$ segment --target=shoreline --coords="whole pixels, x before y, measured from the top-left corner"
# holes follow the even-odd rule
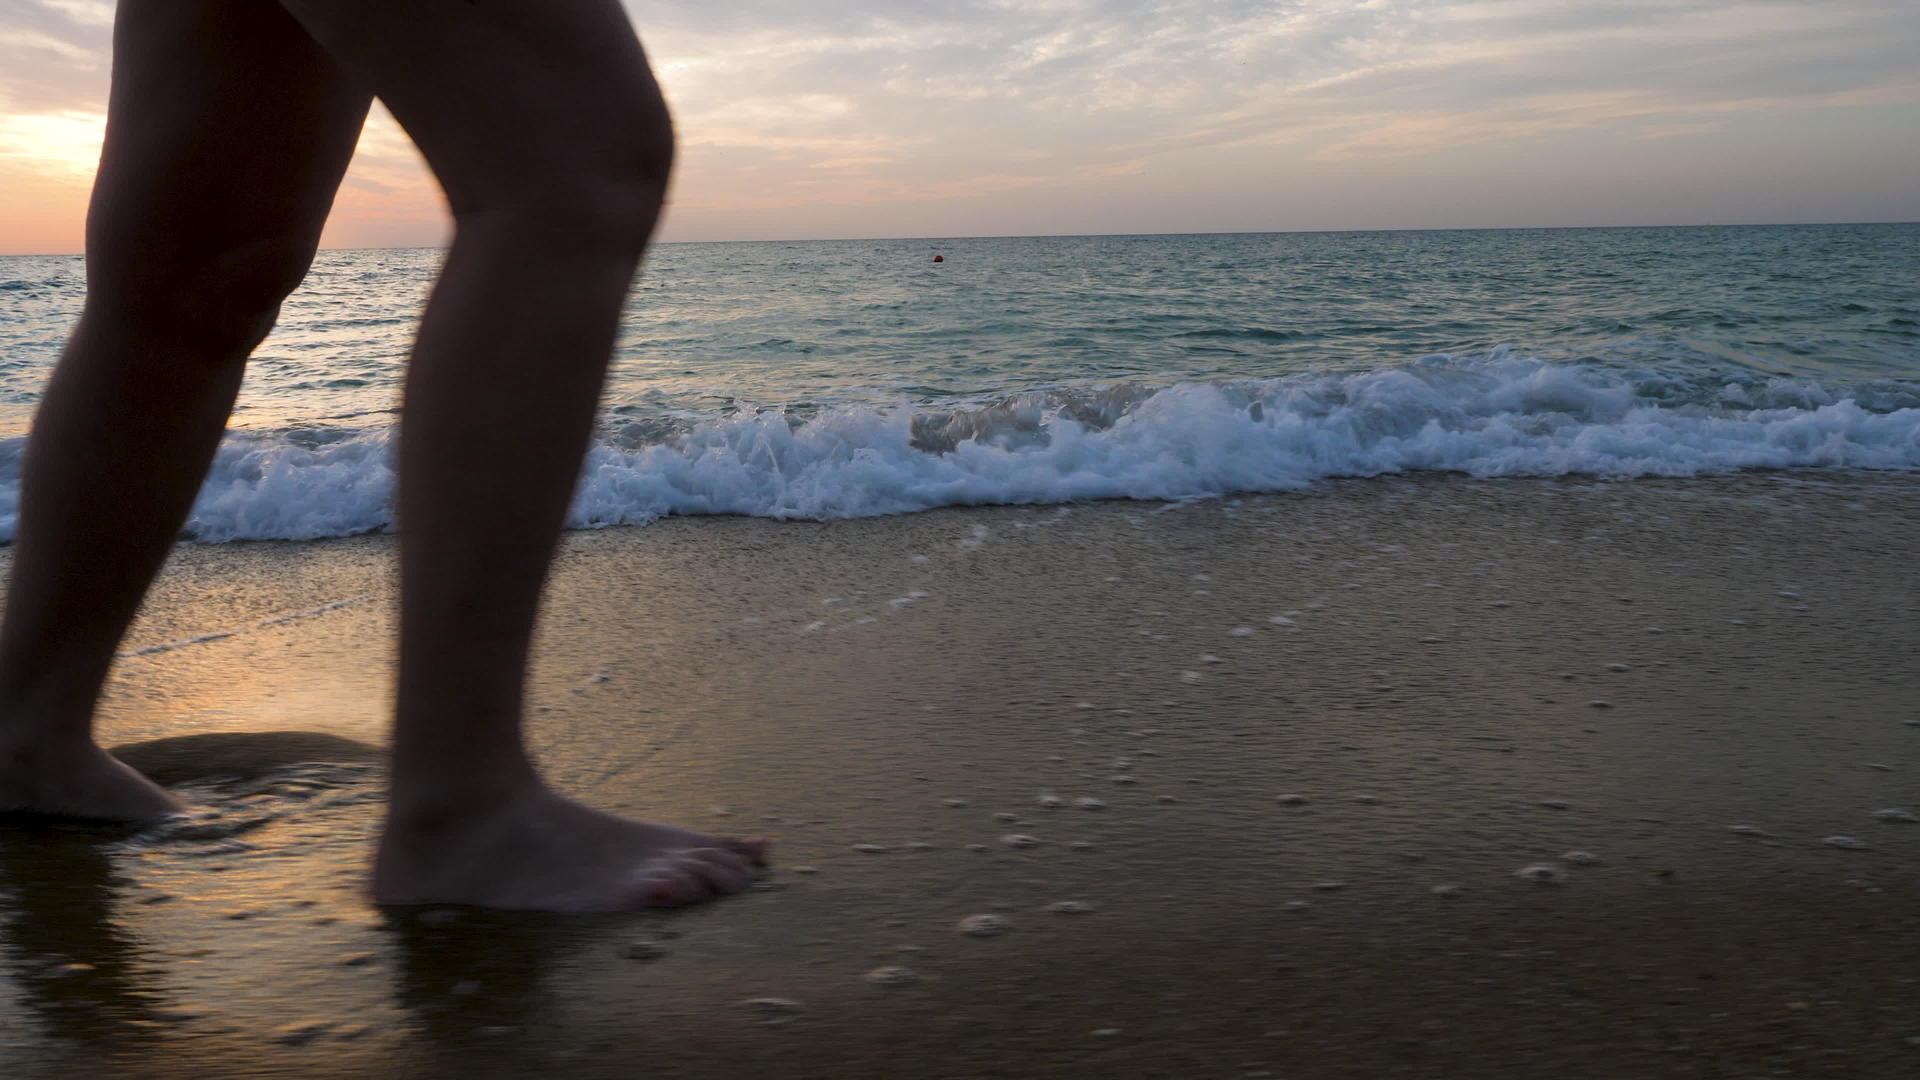
[[[775,838],[769,887],[705,908],[611,919],[376,911],[356,891],[379,801],[376,763],[295,766],[250,732],[311,731],[369,746],[382,742],[392,620],[391,537],[181,546],[126,648],[191,643],[121,660],[101,721],[116,744],[208,734],[173,766],[230,836],[103,847],[97,839],[1,835],[0,1056],[27,1078],[103,1063],[124,1077],[400,1075],[721,1076],[1376,1076],[1909,1075],[1920,1065],[1920,826],[1872,816],[1885,808],[1919,812],[1920,477],[1826,472],[1624,482],[1394,477],[1195,503],[956,508],[824,523],[690,517],[567,536],[535,661],[531,741],[559,785],[607,808]],[[1000,914],[1012,930],[982,939],[955,932],[973,914]]]

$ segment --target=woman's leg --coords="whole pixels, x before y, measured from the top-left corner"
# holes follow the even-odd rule
[[[122,0],[117,17],[107,135],[88,220],[86,308],[40,403],[24,464],[21,513],[0,647],[0,807],[100,818],[143,820],[178,808],[171,796],[112,759],[92,741],[92,710],[120,640],[191,507],[226,422],[247,356],[271,326],[280,302],[305,271],[371,100],[283,9],[253,0]]]
[[[618,0],[282,0],[311,33],[379,95],[421,149],[444,189],[456,222],[453,244],[426,311],[408,377],[399,450],[402,612],[392,800],[375,876],[375,896],[386,903],[459,902],[501,907],[600,910],[688,902],[748,885],[763,847],[599,814],[546,788],[521,741],[522,690],[539,598],[589,437],[624,298],[661,206],[672,155],[670,119]]]

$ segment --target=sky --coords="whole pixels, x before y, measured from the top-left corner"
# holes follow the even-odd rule
[[[675,113],[681,153],[660,240],[701,240],[1920,220],[1920,2],[1912,0],[718,0],[627,2]],[[112,6],[107,0],[0,0],[0,253],[75,253],[104,119]],[[330,248],[442,244],[449,229],[437,190],[402,131],[376,107],[322,240]]]

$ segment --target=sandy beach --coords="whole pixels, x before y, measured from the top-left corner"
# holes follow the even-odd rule
[[[1397,478],[1324,484],[1308,493],[1191,502],[957,509],[825,524],[711,517],[568,535],[532,680],[537,751],[560,785],[606,808],[774,839],[769,879],[744,897],[693,910],[591,918],[372,908],[358,891],[381,797],[380,752],[391,673],[393,537],[181,546],[134,632],[101,715],[105,739],[200,807],[191,823],[144,836],[70,827],[0,831],[0,1072],[9,1077],[907,1077],[1913,1077],[1920,1061],[1920,477],[1823,471],[1625,482]]]

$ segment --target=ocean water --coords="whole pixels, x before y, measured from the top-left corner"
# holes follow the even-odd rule
[[[664,515],[722,513],[818,519],[898,513],[952,504],[1048,503],[1100,498],[1179,499],[1306,488],[1322,479],[1432,470],[1481,476],[1700,476],[1750,469],[1920,469],[1920,224],[820,241],[657,245],[629,303],[596,443],[585,464],[572,518],[576,527],[648,522]],[[392,438],[410,334],[441,254],[435,250],[325,251],[252,363],[232,425],[188,527],[194,539],[316,538],[388,528]],[[20,457],[35,400],[82,305],[84,264],[78,257],[0,257],[0,537],[12,536]]]

